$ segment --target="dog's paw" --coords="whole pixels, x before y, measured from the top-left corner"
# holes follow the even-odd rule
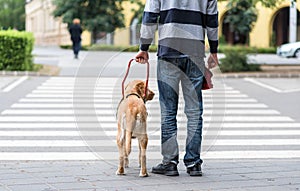
[[[121,175],[119,176],[125,175],[125,173],[121,173],[118,171],[116,171],[116,175]]]
[[[123,168],[119,168],[116,172],[116,175],[125,175],[124,169]]]
[[[139,176],[142,177],[148,177],[149,176],[147,172],[144,173],[140,172]]]

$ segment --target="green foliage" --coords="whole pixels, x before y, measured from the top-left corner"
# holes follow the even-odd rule
[[[257,19],[257,11],[254,5],[253,4],[253,0],[230,0],[227,6],[229,10],[228,11],[227,15],[224,21],[224,23],[228,23],[230,27],[231,32],[235,32],[242,36],[246,37],[246,38],[243,43],[247,42],[248,35],[251,31]]]
[[[226,40],[224,36],[220,36],[219,39],[219,45],[223,45],[227,44]]]
[[[275,7],[284,1],[285,0],[254,0],[254,4],[256,5],[259,1],[264,7],[270,8],[274,8]]]
[[[32,53],[34,42],[34,38],[32,33],[24,32],[20,32],[12,30],[7,30],[9,31],[0,31],[0,70],[6,70],[10,71],[17,70],[19,71],[32,70],[34,69],[32,59]]]
[[[273,8],[277,6],[285,0],[253,0],[253,4],[254,6],[258,3],[260,2],[263,6],[269,8]],[[217,0],[220,1],[228,1],[226,0]],[[240,0],[233,0],[237,2],[238,1]]]
[[[136,46],[122,46],[108,45],[104,45],[94,44],[96,45],[92,45],[89,49],[89,50],[94,51],[113,51],[130,52],[137,52],[139,51],[139,47],[138,45]],[[149,48],[149,52],[156,52],[157,50],[157,46],[155,45],[151,45]]]
[[[65,23],[71,24],[73,19],[77,18],[81,19],[83,27],[88,30],[92,32],[95,41],[96,35],[100,32],[106,32],[111,33],[117,28],[124,27],[124,16],[122,12],[123,10],[122,5],[121,7],[122,0],[113,0],[115,1],[107,0],[74,0],[53,0],[55,6],[56,4],[56,8],[53,13],[55,17],[62,17]]]
[[[229,45],[225,45],[221,44],[220,43],[218,51],[219,53],[223,53],[233,51],[237,51],[250,53],[263,54],[272,54],[276,53],[276,49],[275,47],[263,48],[253,47],[237,45],[233,46]]]
[[[130,0],[131,3],[137,5],[137,9],[133,9],[131,10],[134,14],[133,18],[138,18],[140,24],[141,22],[142,24],[142,17],[144,9],[144,2],[140,0]]]
[[[60,48],[65,49],[72,49],[72,45],[60,45]],[[89,50],[89,47],[91,46],[81,46],[81,50]]]
[[[252,64],[248,63],[247,52],[245,51],[239,51],[233,50],[235,51],[226,51],[225,54],[225,58],[221,59],[220,60],[221,63],[220,66],[221,71],[226,73],[227,72],[241,72],[256,71],[260,71],[260,66],[256,64]]]
[[[11,29],[24,30],[25,28],[25,0],[0,0],[0,29]]]

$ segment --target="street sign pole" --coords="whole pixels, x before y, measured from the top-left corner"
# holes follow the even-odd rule
[[[295,42],[296,42],[297,38],[297,9],[295,0],[291,0],[290,10],[290,14],[289,31],[289,41],[290,43]]]

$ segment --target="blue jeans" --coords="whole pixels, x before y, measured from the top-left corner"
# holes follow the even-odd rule
[[[73,51],[75,56],[77,56],[78,55],[81,48],[81,41],[77,42],[78,41],[73,41]]]
[[[204,66],[203,58],[197,60],[197,64],[187,57],[181,57],[177,58],[158,58],[157,74],[158,78],[159,98],[161,110],[161,150],[163,157],[163,163],[166,164],[172,162],[178,164],[179,160],[179,151],[177,139],[177,119],[176,119],[178,107],[179,87],[180,81],[182,89],[185,105],[184,111],[187,117],[187,127],[186,150],[184,158],[184,162],[186,166],[191,166],[197,163],[202,163],[200,156],[202,136],[202,122],[203,124],[202,115],[203,111],[202,96],[202,91],[201,91],[203,79],[203,74],[202,69]]]

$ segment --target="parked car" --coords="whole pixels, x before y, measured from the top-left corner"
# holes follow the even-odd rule
[[[290,43],[284,44],[278,47],[277,50],[277,55],[283,57],[293,57],[300,58],[300,42],[296,42],[294,43]]]

